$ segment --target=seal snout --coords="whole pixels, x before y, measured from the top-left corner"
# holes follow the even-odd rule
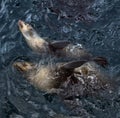
[[[13,63],[14,69],[15,67],[18,71],[25,72],[33,68],[31,63],[25,62],[15,62]]]
[[[22,72],[24,69],[24,67],[21,63],[17,62],[13,64],[14,68],[18,69],[17,70]]]
[[[21,20],[18,21],[18,26],[22,29],[23,28],[25,23]]]

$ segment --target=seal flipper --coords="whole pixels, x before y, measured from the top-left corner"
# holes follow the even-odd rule
[[[89,60],[77,60],[79,61],[75,61],[69,62],[65,64],[60,67],[61,69],[72,70],[83,65],[85,63],[89,61]],[[108,62],[106,58],[102,57],[96,57],[90,60],[90,61],[94,61],[99,65],[105,68],[108,64]]]
[[[100,65],[105,68],[108,64],[109,64],[106,58],[102,57],[96,57],[92,59],[94,60],[92,61],[94,61],[99,65]]]
[[[65,64],[60,67],[61,69],[72,70],[83,65],[83,64],[87,62],[87,60],[78,60],[80,61],[75,61],[69,62]]]
[[[50,43],[49,42],[49,47],[53,49],[53,50],[62,49],[69,45],[71,43],[68,41],[55,41]]]

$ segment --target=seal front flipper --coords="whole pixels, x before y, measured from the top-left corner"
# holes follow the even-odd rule
[[[69,45],[71,43],[68,41],[55,41],[50,43],[49,42],[49,47],[53,49],[53,50],[62,49]]]
[[[108,64],[108,62],[106,58],[102,57],[95,57],[95,58],[88,60],[81,60],[69,62],[61,66],[60,68],[68,70],[71,70],[81,66],[85,63],[89,61],[94,61],[99,65],[103,67],[106,67]]]
[[[83,65],[83,64],[87,62],[87,60],[78,60],[80,61],[75,61],[69,62],[65,64],[60,67],[61,69],[72,70]]]
[[[94,61],[99,65],[100,65],[105,68],[108,64],[109,64],[106,58],[102,57],[96,57],[92,59],[94,60],[92,61]]]

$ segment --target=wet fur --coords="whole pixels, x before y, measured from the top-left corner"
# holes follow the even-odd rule
[[[53,88],[57,87],[58,81],[57,82],[54,77],[55,71],[55,67],[56,69],[55,65],[53,68],[51,65],[48,65],[46,66],[39,63],[40,64],[35,64],[28,62],[16,62],[12,65],[19,71],[20,71],[27,80],[36,87],[41,89],[42,90],[48,91],[49,90],[52,88]]]
[[[49,65],[43,65],[39,63],[40,64],[31,64],[30,62],[30,64],[27,62],[15,62],[13,65],[17,70],[21,72],[24,76],[28,80],[36,87],[42,89],[40,90],[48,91],[53,88],[58,88],[62,82],[64,82],[67,78],[68,77],[70,76],[72,71],[67,69],[61,68],[57,65],[53,64],[55,65],[47,64]],[[63,64],[62,68],[64,66]],[[25,63],[27,64],[24,64]]]
[[[51,74],[53,73],[49,66],[48,67],[40,66],[42,67],[37,67],[35,71],[33,69],[26,73],[28,74],[26,75],[28,80],[35,86],[43,90],[48,90],[54,88],[55,88],[56,84],[54,79]]]
[[[79,67],[74,69],[74,73],[79,74],[84,77],[87,78],[92,77],[92,76],[97,78],[101,80],[104,78],[107,78],[108,80],[109,76],[107,76],[107,74],[103,71],[106,71],[102,68],[101,67],[101,66],[97,64],[97,63],[93,61],[90,61],[86,63]]]

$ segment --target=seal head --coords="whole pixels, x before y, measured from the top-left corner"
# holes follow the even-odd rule
[[[19,28],[21,32],[25,38],[26,41],[30,48],[31,48],[36,52],[47,52],[48,51],[47,47],[48,49],[48,42],[47,42],[42,38],[41,38],[31,25],[28,24],[21,20],[19,20],[18,23]]]

